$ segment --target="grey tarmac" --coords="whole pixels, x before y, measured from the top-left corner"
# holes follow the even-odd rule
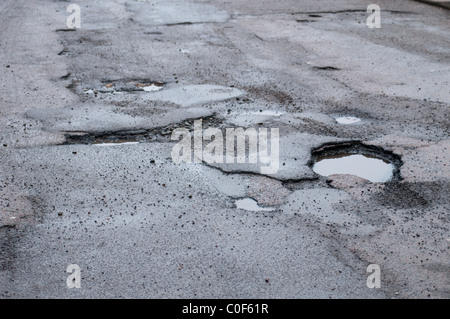
[[[0,298],[443,298],[450,298],[450,186],[449,157],[450,55],[449,10],[413,0],[377,0],[381,10],[381,29],[367,28],[367,1],[257,0],[202,1],[198,0],[114,0],[42,1],[2,0],[0,6]],[[261,174],[258,164],[173,163],[171,133],[178,128],[193,129],[193,121],[202,119],[203,128],[253,127],[280,128],[280,169],[274,174]],[[400,176],[388,183],[376,183],[351,175],[318,176],[311,167],[312,154],[335,144],[352,149],[359,145],[372,152],[396,159]],[[73,2],[81,7],[81,29],[67,28],[67,6]],[[66,285],[68,265],[80,265],[81,289],[71,289]],[[373,263],[381,267],[381,288],[369,288],[367,267]],[[235,203],[250,198],[255,210],[244,210]],[[342,118],[359,118],[349,124],[337,122]]]

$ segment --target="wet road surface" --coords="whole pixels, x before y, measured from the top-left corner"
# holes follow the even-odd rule
[[[127,0],[77,1],[81,9],[81,28],[72,31],[66,27],[67,1],[3,0],[0,5],[0,163],[0,297],[5,298],[443,298],[450,298],[449,161],[450,46],[448,10],[413,1],[377,1],[381,9],[381,29],[368,29],[365,1],[343,0],[325,3],[314,1],[139,1]],[[278,128],[280,133],[279,169],[273,174],[262,174],[259,165],[216,163],[173,163],[171,132],[184,128],[192,131],[197,120],[202,119],[202,128]],[[349,174],[316,174],[312,168],[318,155],[338,156],[343,153],[366,154],[391,163],[394,178],[387,182],[374,182]],[[369,264],[380,265],[382,288],[370,289],[366,285]],[[81,289],[69,289],[66,284],[69,264],[80,265]]]

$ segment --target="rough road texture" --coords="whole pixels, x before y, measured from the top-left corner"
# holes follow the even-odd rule
[[[67,30],[67,1],[2,0],[0,6],[0,297],[5,298],[237,298],[450,298],[450,250],[449,151],[450,59],[449,10],[411,1],[377,1],[382,10],[382,29],[368,29],[365,0],[317,1],[267,1],[123,0],[77,1],[81,8],[82,28]],[[193,119],[203,118],[204,127],[272,127],[280,129],[280,170],[273,176],[262,176],[250,165],[173,164],[170,134],[177,127],[192,128]],[[313,149],[329,142],[361,141],[401,156],[401,180],[389,183],[372,183],[350,175],[316,176],[308,163]],[[254,198],[259,205],[273,207],[274,211],[258,212],[236,209],[235,200],[246,197]],[[67,265],[79,264],[82,275],[82,289],[67,289]],[[383,282],[380,290],[367,288],[367,265],[379,264]],[[334,119],[340,116],[357,116],[363,120],[353,125],[339,125]],[[142,142],[106,147],[94,144],[119,140]],[[163,88],[155,93],[142,90],[150,84]]]

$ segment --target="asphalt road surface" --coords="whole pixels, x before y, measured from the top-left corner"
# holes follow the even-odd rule
[[[368,28],[367,1],[230,0],[226,1],[176,0],[29,1],[1,0],[0,11],[0,298],[450,298],[449,106],[450,102],[450,10],[411,0],[379,0],[380,28]],[[192,130],[201,118],[202,129],[253,128],[279,129],[279,166],[275,173],[263,174],[259,164],[243,163],[174,162],[172,133],[178,129]],[[375,182],[350,174],[317,175],[313,163],[324,156],[341,157],[344,152],[369,154],[371,159],[380,158],[393,167],[393,176],[388,182]],[[67,18],[76,11],[66,11],[72,2],[80,7],[80,27],[69,28]],[[79,288],[68,288],[68,265],[79,265]],[[381,287],[370,288],[368,265],[379,265]],[[365,169],[373,172],[376,167],[366,164]]]

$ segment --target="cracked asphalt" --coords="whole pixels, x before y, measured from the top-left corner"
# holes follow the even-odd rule
[[[358,0],[320,1],[282,1],[118,0],[72,1],[81,7],[81,29],[67,29],[68,0],[2,0],[0,10],[0,298],[450,298],[450,243],[449,156],[450,55],[449,10],[413,0],[376,1],[381,9],[381,29],[369,29],[366,24],[368,2]],[[261,174],[257,164],[173,163],[171,133],[178,128],[193,129],[194,122],[202,119],[203,128],[280,128],[280,168],[274,175]],[[310,167],[314,153],[330,145],[361,145],[382,157],[395,158],[399,176],[388,183],[376,183],[351,175],[318,176]],[[66,283],[70,263],[81,267],[81,289],[69,289]],[[368,265],[377,263],[381,270],[381,289],[367,287]],[[236,200],[250,198],[266,211],[237,209]],[[337,117],[357,116],[361,121],[346,125],[336,122]]]

